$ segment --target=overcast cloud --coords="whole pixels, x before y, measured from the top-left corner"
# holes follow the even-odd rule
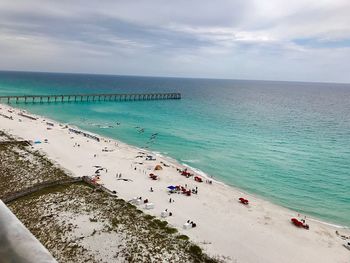
[[[170,1],[161,0],[67,1],[34,0],[28,1],[0,0],[0,70],[17,70],[142,75],[192,77],[318,81],[350,82],[350,8],[350,0],[295,0],[291,1],[275,0],[227,0],[205,1],[184,0]]]

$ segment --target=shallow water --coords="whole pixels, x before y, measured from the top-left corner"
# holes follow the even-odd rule
[[[171,101],[112,102],[21,104],[14,105],[65,123],[70,123],[87,130],[168,155],[183,163],[199,169],[225,182],[289,208],[302,212],[333,223],[350,226],[350,142],[350,85],[340,84],[222,80],[131,77],[69,74],[59,74],[0,72],[0,95],[94,93],[102,92],[111,93],[156,92],[181,92],[183,99]]]

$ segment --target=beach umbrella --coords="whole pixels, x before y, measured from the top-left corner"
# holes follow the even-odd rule
[[[171,186],[173,185],[166,187],[171,190],[177,189],[176,188],[176,186]]]
[[[162,170],[163,169],[161,165],[159,165],[159,164],[155,166],[154,170]]]

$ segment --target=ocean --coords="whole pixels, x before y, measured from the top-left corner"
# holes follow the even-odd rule
[[[0,95],[103,93],[170,92],[182,92],[182,100],[121,102],[97,102],[17,104],[12,105],[69,124],[174,158],[180,162],[202,171],[229,185],[234,186],[272,202],[330,223],[350,227],[350,84],[286,82],[233,80],[168,78],[148,77],[18,72],[0,72]]]

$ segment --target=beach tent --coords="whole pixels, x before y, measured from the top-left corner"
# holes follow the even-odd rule
[[[154,170],[162,170],[163,169],[161,165],[159,165],[159,164],[155,166]]]
[[[41,141],[37,140],[38,141],[34,141],[34,144],[41,144]]]
[[[148,203],[146,204],[145,205],[145,209],[153,209],[154,208],[154,204],[152,203]]]
[[[164,218],[169,216],[169,212],[165,211],[162,211],[161,213],[161,217]]]
[[[183,226],[183,229],[187,230],[185,229],[190,229],[192,227],[191,224],[187,223],[186,222]]]

